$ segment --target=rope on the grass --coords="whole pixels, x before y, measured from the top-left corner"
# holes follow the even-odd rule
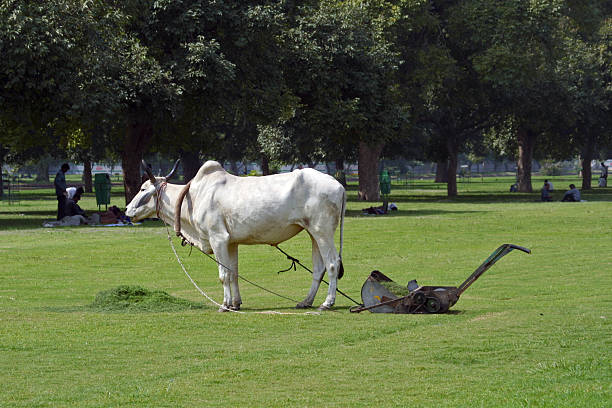
[[[266,311],[254,312],[245,312],[231,309],[217,302],[208,295],[200,288],[187,271],[178,254],[173,243],[167,226],[164,221],[166,227],[169,241],[173,252],[177,260],[183,271],[188,278],[194,286],[205,298],[218,307],[231,312],[242,314],[253,313],[253,314],[286,315],[321,315],[321,312],[282,312],[270,310]]]
[[[177,260],[183,271],[193,285],[199,292],[202,295],[209,301],[220,308],[224,310],[236,313],[243,314],[249,313],[260,314],[267,314],[290,315],[321,315],[321,312],[282,312],[270,310],[269,311],[251,312],[245,312],[229,308],[224,305],[220,304],[213,299],[202,290],[197,284],[191,276],[186,269],[177,252],[173,242],[167,225],[165,221],[160,217],[159,218],[163,221],[166,228],[167,234],[168,239],[172,250]]]

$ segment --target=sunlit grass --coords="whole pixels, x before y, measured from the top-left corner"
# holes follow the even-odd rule
[[[587,203],[539,203],[539,194],[507,194],[508,179],[495,182],[459,184],[460,197],[448,201],[444,189],[429,189],[425,180],[420,189],[393,189],[391,199],[400,209],[387,216],[361,216],[361,208],[377,204],[354,201],[355,192],[350,190],[343,256],[346,272],[339,289],[358,300],[361,286],[372,269],[378,269],[402,285],[415,278],[420,284],[458,285],[501,243],[513,243],[532,248],[532,255],[512,251],[468,289],[448,315],[350,314],[351,301],[338,295],[335,311],[318,315],[220,314],[202,298],[183,274],[168,245],[165,228],[158,221],[127,228],[86,227],[43,229],[40,224],[54,215],[53,190],[31,190],[17,204],[0,203],[0,407],[200,406],[303,407],[494,406],[609,407],[612,396],[612,298],[611,189],[596,189],[583,195]],[[272,246],[240,247],[240,271],[246,278],[289,297],[302,300],[310,285],[310,275],[304,270],[276,274],[290,265]],[[116,311],[91,309],[97,294],[125,285],[138,286],[205,305],[203,309]],[[203,290],[219,301],[222,295],[215,264],[199,253],[178,247],[186,267]],[[242,282],[243,312],[293,311],[294,304]],[[310,266],[310,240],[304,233],[280,247]],[[94,196],[89,194],[81,205],[86,211],[97,209]],[[121,192],[116,192],[111,204],[123,205]],[[322,303],[326,289],[323,285],[315,302]],[[555,181],[556,194],[560,196],[564,183]]]

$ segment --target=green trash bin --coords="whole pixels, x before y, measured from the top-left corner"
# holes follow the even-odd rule
[[[100,210],[100,205],[105,205],[105,210],[110,203],[110,198],[111,184],[110,175],[106,173],[99,173],[95,174],[94,183],[95,192],[96,196],[96,202]]]
[[[382,205],[384,213],[386,214],[388,209],[388,197],[391,191],[391,182],[390,177],[387,170],[383,170],[380,174],[379,178],[380,190],[382,197],[383,201],[383,205]]]
[[[379,179],[380,185],[380,190],[382,195],[386,195],[390,194],[391,190],[391,182],[390,177],[387,170],[383,170],[380,175]]]

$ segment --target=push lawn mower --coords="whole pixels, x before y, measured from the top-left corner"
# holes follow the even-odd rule
[[[443,286],[419,286],[415,280],[410,281],[406,287],[400,285],[396,283],[381,272],[376,270],[372,272],[362,287],[361,293],[363,305],[352,308],[351,312],[358,313],[367,310],[374,313],[424,313],[429,314],[438,313],[445,313],[456,303],[463,292],[487,270],[500,259],[513,250],[517,249],[526,253],[532,253],[529,249],[511,244],[503,244],[492,253],[459,287]]]

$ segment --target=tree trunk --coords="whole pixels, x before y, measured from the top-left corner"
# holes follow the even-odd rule
[[[345,170],[344,165],[344,160],[342,157],[341,159],[337,159],[335,160],[336,172],[335,176],[337,180],[341,183],[342,186],[346,188],[347,186]]]
[[[4,158],[7,151],[3,146],[4,145],[0,144],[0,200],[2,200],[4,195],[4,187],[3,182],[4,184],[3,175],[3,170]]]
[[[199,170],[201,164],[199,158],[199,152],[188,151],[180,150],[180,156],[183,170],[184,182],[186,183],[193,179]]]
[[[448,161],[446,160],[440,160],[442,161],[437,161],[436,171],[435,182],[438,183],[447,183],[448,181]]]
[[[591,185],[592,181],[591,161],[593,160],[594,152],[594,143],[593,138],[589,137],[585,145],[582,150],[581,154],[582,180],[582,190],[589,190],[593,187]]]
[[[360,142],[359,147],[358,172],[359,174],[359,191],[358,195],[359,199],[367,201],[380,201],[379,176],[378,171],[380,155],[384,146],[384,143],[379,143],[373,146],[369,145],[364,142]]]
[[[46,183],[50,182],[49,175],[49,160],[45,157],[41,158],[39,162],[37,163],[36,168],[37,174],[35,180],[37,182],[46,182]]]
[[[517,133],[519,149],[519,156],[517,166],[518,192],[533,192],[532,188],[531,177],[533,154],[536,138],[532,131],[522,128],[520,128]]]
[[[269,161],[268,157],[266,154],[262,154],[261,159],[261,165],[262,175],[264,175],[265,176],[270,174]]]
[[[138,192],[142,183],[141,172],[141,163],[144,152],[152,136],[152,126],[147,120],[136,115],[134,115],[129,118],[126,131],[126,140],[121,155],[124,181],[126,205],[131,201]]]
[[[0,143],[0,200],[2,200],[4,195],[4,185],[3,174],[4,152],[3,146]]]
[[[581,190],[590,190],[591,188],[592,171],[591,170],[591,162],[592,158],[582,157],[580,158],[582,171],[581,170],[582,178],[582,185]]]
[[[457,192],[457,177],[458,155],[458,148],[455,142],[454,138],[450,137],[452,138],[447,139],[448,162],[447,169],[447,197],[456,197],[458,193]]]
[[[88,193],[92,193],[93,192],[92,181],[92,164],[90,159],[86,158],[83,163],[84,168],[83,169],[83,173],[82,180],[84,184],[84,191]],[[112,174],[112,168],[111,170],[111,176]]]

